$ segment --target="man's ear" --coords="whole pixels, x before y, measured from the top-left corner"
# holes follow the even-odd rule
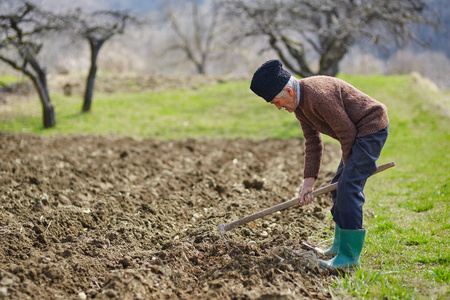
[[[284,90],[291,96],[295,95],[294,94],[294,92],[292,88],[288,87],[284,88]]]

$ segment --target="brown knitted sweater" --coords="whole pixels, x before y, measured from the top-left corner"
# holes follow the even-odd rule
[[[344,165],[351,154],[351,150],[356,138],[373,134],[386,127],[389,123],[386,106],[360,91],[344,81],[333,77],[323,76],[314,76],[300,80],[300,101],[295,114],[301,125],[305,139],[305,155],[304,178],[311,177],[317,178],[321,164],[323,147],[321,133],[340,141]]]

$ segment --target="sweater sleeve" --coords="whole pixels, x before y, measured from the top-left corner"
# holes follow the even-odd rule
[[[308,123],[305,118],[300,117],[299,119],[302,129],[305,140],[305,146],[304,169],[304,178],[317,178],[320,170],[321,160],[322,162],[323,144],[321,134]]]

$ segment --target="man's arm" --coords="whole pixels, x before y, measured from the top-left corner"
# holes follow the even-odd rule
[[[312,177],[317,178],[320,168],[322,158],[323,146],[321,135],[316,129],[314,129],[310,123],[304,115],[302,111],[296,111],[296,116],[300,123],[302,128],[304,139],[305,137],[305,145],[304,168],[303,177],[305,178]]]

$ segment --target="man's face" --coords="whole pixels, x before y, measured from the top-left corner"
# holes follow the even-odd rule
[[[273,104],[280,110],[283,108],[290,113],[294,112],[297,107],[297,100],[292,89],[290,88],[286,88],[281,92],[270,102],[269,103]]]

